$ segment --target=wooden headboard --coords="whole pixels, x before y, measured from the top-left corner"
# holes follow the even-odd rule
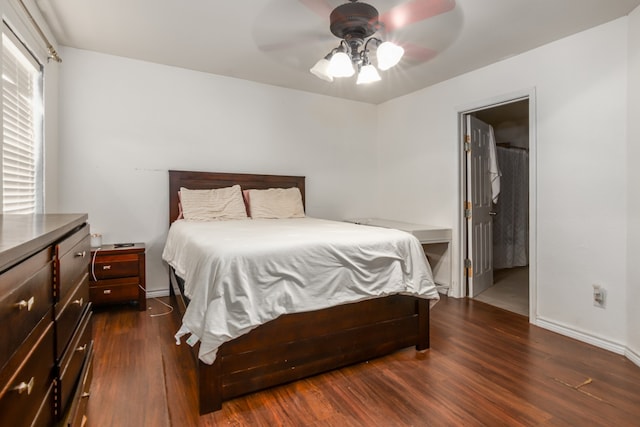
[[[179,214],[178,201],[178,192],[181,187],[192,189],[208,189],[228,187],[237,184],[241,186],[243,190],[250,189],[285,188],[295,187],[299,188],[302,196],[303,206],[305,205],[305,177],[298,176],[269,175],[226,173],[169,170],[169,204],[170,224],[176,220]]]

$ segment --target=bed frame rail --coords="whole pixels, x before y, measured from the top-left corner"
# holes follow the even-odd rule
[[[284,315],[220,347],[216,360],[212,366],[199,361],[200,381],[199,385],[200,407],[201,414],[221,409],[223,401],[255,391],[282,384],[388,354],[394,351],[414,345],[418,351],[429,349],[429,301],[413,297],[396,295],[390,297],[347,304],[318,311]]]

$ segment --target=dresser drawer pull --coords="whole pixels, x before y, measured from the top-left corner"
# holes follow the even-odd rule
[[[13,388],[12,391],[17,391],[19,395],[20,394],[24,393],[26,391],[28,396],[29,395],[30,395],[34,385],[34,377],[31,377],[30,381],[28,383],[22,382]]]
[[[72,303],[81,306],[85,303],[84,302],[83,298],[79,298],[79,299],[73,301]]]
[[[90,396],[90,392],[86,392],[82,394],[81,397],[82,398],[89,398]]]
[[[32,308],[35,301],[34,297],[33,296],[27,300],[22,300],[17,303],[14,304],[14,306],[21,310],[25,308],[30,312]]]
[[[109,270],[111,269],[111,265],[103,265],[103,270]]]
[[[81,346],[76,349],[77,352],[84,352],[86,350],[87,344],[86,344],[82,346]]]
[[[86,251],[83,251],[75,253],[75,256],[78,257],[84,258],[86,255]]]
[[[111,294],[112,291],[109,289],[105,289],[103,292],[103,294],[107,295]]]

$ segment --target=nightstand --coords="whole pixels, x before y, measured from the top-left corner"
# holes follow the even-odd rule
[[[98,248],[92,248],[89,269],[89,282],[90,300],[94,305],[98,305],[136,301],[140,311],[146,310],[145,254],[145,245],[141,243],[136,243],[131,246],[110,245],[106,244]]]

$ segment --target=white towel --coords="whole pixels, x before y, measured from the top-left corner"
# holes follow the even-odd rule
[[[492,198],[493,203],[497,203],[500,190],[500,181],[501,173],[499,169],[497,161],[496,144],[495,136],[494,131],[492,126],[490,126],[489,135],[490,139],[489,144],[489,175],[491,184],[491,188]]]

